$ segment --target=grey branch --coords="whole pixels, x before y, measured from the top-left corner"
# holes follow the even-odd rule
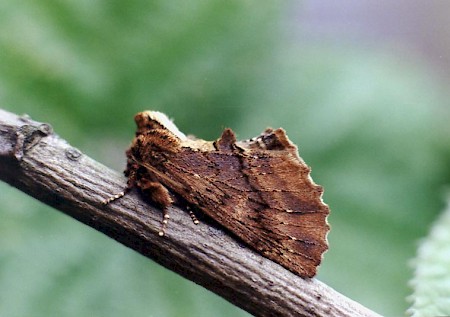
[[[101,232],[171,270],[221,296],[237,306],[256,316],[380,316],[355,302],[347,298],[316,279],[303,279],[245,247],[218,228],[210,224],[202,223],[194,225],[187,211],[174,207],[169,210],[171,218],[164,238],[158,235],[161,224],[161,211],[142,200],[135,191],[105,206],[104,201],[123,190],[127,181],[120,173],[112,170],[88,157],[55,134],[50,125],[36,122],[25,116],[18,116],[0,109],[0,178],[11,185],[83,223]]]

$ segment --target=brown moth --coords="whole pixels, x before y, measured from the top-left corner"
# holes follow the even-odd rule
[[[181,203],[199,210],[233,233],[236,237],[261,254],[302,277],[313,277],[324,253],[328,249],[327,236],[329,229],[327,218],[330,209],[322,200],[322,187],[314,183],[310,176],[310,169],[299,156],[297,148],[288,138],[283,129],[266,129],[260,136],[244,141],[236,141],[235,135],[231,129],[226,129],[218,140],[211,142],[186,136],[162,113],[154,111],[144,111],[134,116],[137,127],[136,136],[126,153],[128,159],[125,174],[129,179],[125,191],[109,199],[106,204],[121,197],[131,188],[138,187],[140,191],[163,209],[164,213],[163,225],[159,235],[163,235],[168,220],[167,207],[174,203]],[[192,219],[198,223],[191,210]]]

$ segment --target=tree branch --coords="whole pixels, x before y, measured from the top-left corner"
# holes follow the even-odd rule
[[[104,200],[123,190],[126,181],[123,176],[86,156],[53,133],[50,126],[4,111],[0,109],[0,178],[6,182],[41,201],[102,232],[112,238],[190,280],[205,287],[252,314],[259,316],[380,316],[338,293],[316,279],[303,279],[238,243],[220,229],[204,222],[194,226],[187,212],[174,207],[170,211],[171,218],[164,237],[158,237],[161,221],[161,211],[145,202],[133,191],[128,195],[106,206],[102,204]]]

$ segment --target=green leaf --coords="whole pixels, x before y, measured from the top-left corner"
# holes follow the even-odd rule
[[[430,233],[421,243],[414,264],[415,268],[414,277],[411,281],[411,285],[414,289],[413,293],[410,297],[413,303],[408,312],[412,317],[447,316],[450,315],[450,197],[447,208],[434,224]]]

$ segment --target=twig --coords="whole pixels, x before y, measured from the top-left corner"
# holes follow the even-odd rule
[[[188,213],[175,207],[170,209],[171,219],[164,238],[158,235],[161,221],[161,211],[144,201],[134,192],[111,204],[104,206],[103,201],[122,190],[126,182],[123,176],[88,157],[56,135],[48,124],[44,124],[0,110],[0,178],[24,192],[90,226],[186,278],[205,287],[252,314],[258,316],[380,316],[346,297],[316,279],[302,279],[282,267],[241,245],[219,228],[205,222],[194,226]]]

